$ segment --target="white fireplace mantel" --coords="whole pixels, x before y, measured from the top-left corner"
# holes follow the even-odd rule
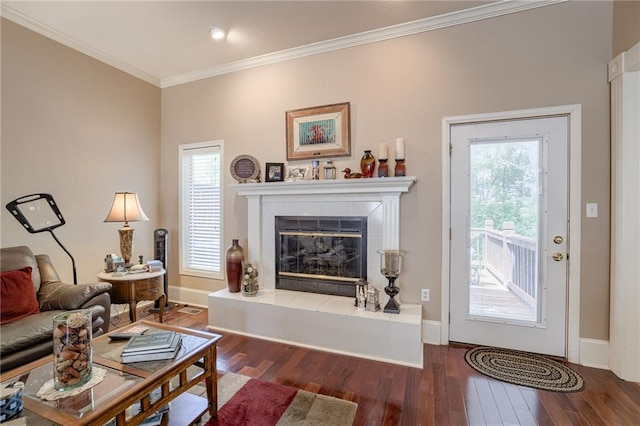
[[[367,193],[392,194],[397,194],[408,192],[410,188],[417,179],[413,176],[399,177],[364,179],[322,180],[307,180],[291,182],[249,183],[232,185],[238,195],[244,196],[308,195],[313,194],[363,194]]]
[[[274,217],[279,216],[368,216],[368,273],[369,277],[378,275],[379,262],[375,254],[377,249],[400,249],[400,197],[417,181],[414,176],[403,177],[329,180],[238,184],[232,186],[239,196],[245,196],[248,200],[248,243],[247,258],[261,269],[262,281],[267,289],[275,285],[275,261],[274,254],[275,242]]]

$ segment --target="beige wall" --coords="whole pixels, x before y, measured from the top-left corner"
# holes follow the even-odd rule
[[[2,64],[1,87],[2,118],[0,175],[1,179],[1,246],[28,245],[37,253],[49,253],[62,279],[72,282],[71,261],[48,233],[28,234],[3,206],[11,200],[31,193],[52,193],[66,221],[65,225],[53,232],[75,257],[79,282],[94,282],[106,253],[119,252],[118,223],[103,223],[116,191],[138,192],[145,211],[152,220],[131,224],[136,230],[134,254],[153,255],[152,233],[159,222],[159,199],[160,89],[78,52],[3,19],[1,31]]]
[[[352,103],[352,158],[335,159],[338,167],[356,167],[364,148],[376,151],[379,143],[405,137],[408,173],[417,176],[418,182],[402,199],[402,247],[408,250],[401,297],[405,302],[418,302],[420,288],[431,288],[432,301],[424,304],[424,318],[439,321],[441,292],[441,119],[447,116],[580,103],[583,108],[583,203],[598,202],[600,218],[582,220],[581,337],[608,339],[609,163],[609,88],[606,75],[607,63],[612,57],[613,7],[610,2],[570,2],[507,16],[277,64],[164,89],[157,88],[2,19],[2,121],[0,171],[2,204],[22,195],[43,191],[53,193],[68,223],[55,232],[76,257],[80,281],[92,281],[106,252],[118,252],[117,224],[103,224],[115,191],[137,191],[151,222],[136,223],[136,254],[152,255],[152,230],[162,226],[170,230],[171,284],[205,290],[223,287],[224,283],[177,276],[177,146],[182,143],[224,139],[225,170],[236,155],[249,153],[263,162],[285,162],[284,110],[347,101]],[[29,235],[1,208],[1,246],[28,244],[38,251],[51,253],[64,279],[72,279],[67,257],[47,234]],[[225,174],[224,244],[237,237],[246,245],[246,201],[234,195],[231,176]]]
[[[613,8],[613,57],[633,47],[636,43],[640,42],[640,1],[634,0],[615,0]]]
[[[417,184],[402,199],[401,247],[408,251],[401,283],[401,300],[418,304],[421,287],[431,289],[431,302],[424,304],[424,318],[440,321],[441,279],[441,119],[448,116],[581,103],[583,115],[582,136],[582,228],[581,337],[608,339],[609,184],[609,90],[606,65],[612,56],[612,2],[570,2],[507,16],[262,67],[164,89],[162,93],[162,196],[161,223],[175,236],[177,231],[177,146],[184,143],[223,139],[225,168],[224,242],[228,244],[237,237],[246,248],[247,201],[237,197],[229,185],[235,183],[226,171],[234,156],[250,153],[262,162],[286,162],[284,110],[348,101],[352,104],[352,157],[335,159],[338,167],[356,168],[362,152],[399,137],[405,137],[408,174],[417,176]],[[181,285],[204,290],[224,287],[224,283],[183,277]],[[599,202],[599,219],[583,219],[585,202]],[[177,237],[171,240],[172,283],[177,285]]]

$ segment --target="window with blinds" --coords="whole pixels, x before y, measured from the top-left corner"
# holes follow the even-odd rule
[[[222,141],[180,145],[179,149],[180,173],[180,224],[181,228],[180,237],[180,274],[210,278],[223,279],[222,258],[222,176],[221,172],[222,156]]]

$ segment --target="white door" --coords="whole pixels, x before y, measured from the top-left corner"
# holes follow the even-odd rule
[[[568,222],[568,116],[451,125],[451,164],[450,325],[450,341],[501,347],[566,357],[566,342]]]

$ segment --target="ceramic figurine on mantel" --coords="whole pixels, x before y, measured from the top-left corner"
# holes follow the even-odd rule
[[[361,178],[364,176],[360,173],[353,172],[352,173],[350,168],[346,168],[342,171],[344,174],[344,178],[347,179]]]

